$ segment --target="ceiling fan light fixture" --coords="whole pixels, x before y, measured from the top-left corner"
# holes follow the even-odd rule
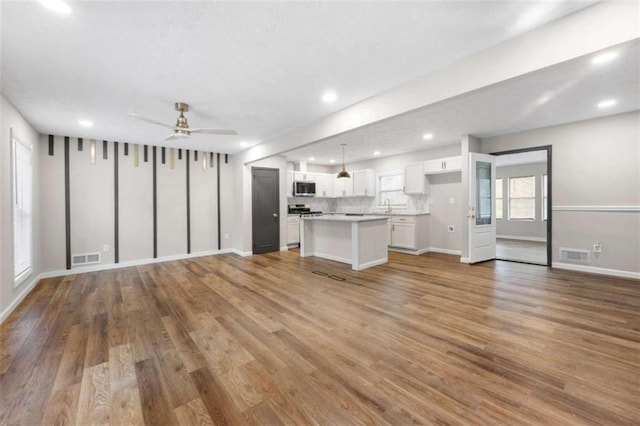
[[[190,137],[189,132],[179,130],[178,129],[174,135],[175,138],[180,139],[186,139]]]
[[[343,178],[349,178],[351,177],[349,173],[346,170],[344,158],[345,158],[344,153],[346,144],[341,144],[342,146],[343,161],[342,162],[342,169],[337,175],[337,177],[338,179]]]

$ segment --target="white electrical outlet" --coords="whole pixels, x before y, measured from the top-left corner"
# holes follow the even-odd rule
[[[229,234],[227,233],[224,234],[224,239],[227,240],[229,239]]]
[[[448,225],[448,232],[452,233],[453,231],[454,233],[455,229],[454,225]]]
[[[109,244],[104,244],[103,247],[103,252],[109,252],[110,246],[109,248]]]
[[[453,197],[451,197],[450,200],[450,204],[455,204],[455,201]]]
[[[601,253],[602,251],[602,244],[601,242],[597,242],[593,244],[593,252],[596,253]]]

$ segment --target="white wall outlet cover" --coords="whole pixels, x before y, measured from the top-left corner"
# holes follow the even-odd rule
[[[103,247],[103,252],[109,252],[109,244],[104,244]]]
[[[229,234],[227,233],[224,234],[224,239],[227,240],[229,239]]]
[[[593,252],[596,253],[601,253],[602,251],[602,243],[598,242],[597,242],[593,244]]]
[[[453,197],[451,197],[450,200],[450,204],[455,204],[455,201]]]

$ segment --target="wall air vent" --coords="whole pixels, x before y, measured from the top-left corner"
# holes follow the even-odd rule
[[[564,262],[582,264],[590,264],[590,254],[589,250],[575,249],[564,248],[560,248],[560,254],[559,258],[560,262]]]
[[[76,254],[72,255],[72,266],[78,266],[83,265],[101,263],[101,257],[100,253],[86,253],[84,254]]]

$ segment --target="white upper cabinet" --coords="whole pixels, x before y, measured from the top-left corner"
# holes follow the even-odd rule
[[[334,186],[334,174],[317,174],[316,179],[316,197],[326,198],[330,198],[334,196],[333,186]]]
[[[356,196],[374,197],[376,194],[376,181],[375,172],[372,170],[366,169],[368,170],[361,170],[352,172],[353,186],[353,195]]]
[[[461,155],[456,157],[451,157],[432,160],[429,160],[424,163],[424,168],[425,174],[435,174],[453,172],[462,170],[461,169],[462,164],[461,159]]]
[[[297,181],[303,181],[316,182],[317,177],[318,173],[302,172],[294,172],[294,179]]]
[[[425,174],[425,163],[423,162],[410,164],[405,166],[404,183],[405,181],[404,194],[424,194],[428,192],[428,183]]]
[[[351,173],[352,177],[350,178],[342,178],[338,179],[336,176],[333,180],[334,184],[333,186],[334,190],[334,197],[349,197],[353,196],[354,185],[353,182],[353,173]]]

